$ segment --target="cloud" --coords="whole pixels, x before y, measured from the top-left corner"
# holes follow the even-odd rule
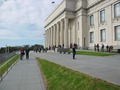
[[[27,40],[42,40],[43,42],[44,34],[44,23],[45,19],[62,0],[58,0],[54,1],[57,3],[53,4],[52,3],[51,4],[52,0],[8,0],[3,3],[0,5],[0,36],[0,40],[7,39],[11,40],[11,43],[14,40],[18,40],[22,39]]]

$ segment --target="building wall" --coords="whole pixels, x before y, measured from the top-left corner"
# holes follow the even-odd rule
[[[58,28],[62,28],[60,32],[59,32],[60,34],[61,42],[63,42],[59,44],[64,44],[66,39],[68,44],[66,47],[66,48],[69,47],[70,43],[75,43],[77,44],[79,48],[84,48],[89,47],[87,48],[92,49],[94,48],[94,44],[100,44],[98,45],[104,44],[105,46],[108,45],[113,45],[115,49],[120,48],[120,41],[115,41],[115,26],[116,26],[120,25],[120,18],[114,18],[114,5],[119,2],[120,2],[119,0],[63,0],[61,4],[56,8],[50,16],[46,19],[45,30],[47,30],[51,27],[57,25],[57,23],[61,22],[61,19],[63,22],[59,25],[60,27]],[[100,22],[100,13],[103,9],[105,12],[105,20],[104,22]],[[101,41],[101,30],[104,29],[105,29],[106,36],[106,40],[105,41]],[[94,32],[94,42],[90,42],[90,32]],[[94,19],[94,23],[91,27],[90,24],[90,16],[93,15]],[[45,47],[51,46],[51,44],[45,44]],[[65,23],[67,19],[68,19],[68,24],[65,24]],[[59,39],[57,38],[58,33],[56,36],[56,39]],[[67,32],[67,34],[64,33]],[[44,40],[48,41],[46,39]],[[45,43],[47,43],[46,41]],[[57,29],[56,30],[57,32]],[[56,41],[57,43],[57,40]]]
[[[104,44],[105,46],[108,45],[113,45],[115,49],[116,48],[119,48],[120,41],[115,41],[114,38],[115,40],[114,36],[115,38],[114,34],[114,30],[115,26],[116,26],[120,25],[119,19],[117,22],[116,19],[114,17],[114,4],[118,2],[118,0],[106,0],[97,5],[93,7],[88,10],[88,19],[89,21],[89,16],[92,15],[94,16],[94,23],[95,23],[93,27],[91,28],[89,25],[89,32],[92,32],[93,30],[94,34],[94,43],[89,43],[89,48],[93,48],[94,44]],[[100,37],[100,31],[101,29],[105,29],[106,31],[106,40],[105,42],[101,42]],[[100,11],[104,9],[105,11],[105,22],[101,23],[100,22]]]
[[[91,6],[100,1],[101,0],[87,0],[88,4],[88,7]]]

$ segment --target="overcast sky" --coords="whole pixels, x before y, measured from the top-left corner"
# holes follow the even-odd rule
[[[7,46],[5,45],[12,46],[21,45],[25,45],[44,44],[44,35],[43,37],[44,31],[44,23],[45,19],[58,5],[63,0],[54,0],[54,1],[56,2],[53,5],[52,2],[53,0],[6,0],[3,4],[0,4],[0,47]],[[4,0],[0,0],[0,2],[2,1]]]

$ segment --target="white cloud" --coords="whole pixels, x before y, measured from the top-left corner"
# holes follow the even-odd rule
[[[44,21],[45,19],[53,10],[62,0],[55,0],[56,3],[54,4],[50,3],[53,1],[51,0],[6,0],[0,7],[0,35],[0,39],[12,39],[10,40],[19,39],[36,39],[36,40],[40,39],[40,40],[44,38],[43,36],[44,30]]]

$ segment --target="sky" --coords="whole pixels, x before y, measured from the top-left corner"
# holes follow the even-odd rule
[[[45,20],[52,12],[62,1],[63,0],[9,0],[3,1],[5,0],[0,0],[0,47],[11,46],[31,45],[38,44],[44,45],[44,32]],[[54,1],[56,3],[51,3]]]

